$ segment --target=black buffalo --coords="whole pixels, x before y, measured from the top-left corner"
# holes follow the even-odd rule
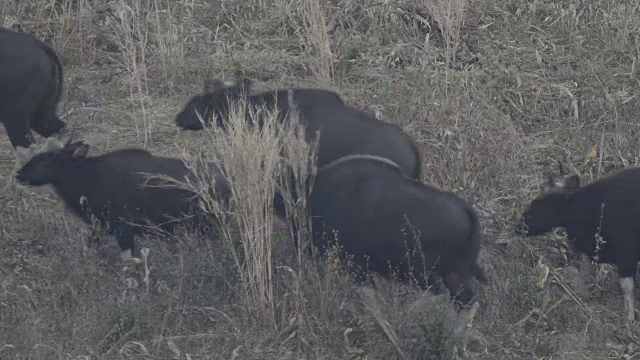
[[[549,232],[559,226],[566,230],[569,242],[575,251],[586,254],[592,259],[597,256],[598,262],[617,265],[618,272],[629,320],[634,320],[634,281],[637,263],[640,258],[640,201],[640,167],[621,171],[616,174],[581,187],[579,177],[575,175],[567,177],[550,177],[542,194],[531,202],[516,227],[516,233],[536,236]],[[602,241],[597,240],[598,233]]]
[[[198,115],[208,124],[214,121],[217,126],[224,127],[231,106],[241,99],[246,99],[248,104],[279,110],[280,120],[284,121],[294,102],[295,106],[306,129],[306,141],[312,141],[320,131],[317,158],[317,165],[322,166],[346,155],[363,154],[377,155],[391,160],[398,164],[406,175],[419,180],[421,173],[421,161],[419,152],[414,142],[399,126],[381,121],[354,107],[345,104],[338,94],[332,91],[320,89],[297,89],[270,91],[250,95],[252,81],[245,79],[236,83],[228,85],[218,81],[205,81],[204,93],[191,98],[180,113],[176,116],[176,124],[183,129],[201,129],[203,125]]]
[[[164,175],[179,181],[194,176],[181,160],[153,155],[143,149],[128,149],[118,150],[93,157],[87,157],[88,145],[81,141],[63,144],[53,137],[48,140],[49,149],[36,154],[17,172],[16,179],[24,185],[39,186],[51,184],[67,206],[78,216],[87,223],[91,223],[94,217],[110,234],[114,234],[122,251],[122,260],[138,262],[137,258],[131,258],[134,250],[134,236],[143,232],[147,223],[154,224],[167,231],[173,231],[175,225],[187,222],[204,220],[204,213],[200,210],[198,198],[195,193],[181,188],[168,186],[164,180],[148,175]],[[228,198],[229,194],[228,184],[218,167],[211,164],[208,170],[215,181],[215,193],[223,199]]]
[[[473,297],[473,290],[469,281],[474,277],[484,283],[486,279],[483,271],[477,263],[482,235],[477,215],[470,205],[454,194],[431,187],[403,175],[398,165],[386,159],[372,156],[349,156],[338,160],[320,169],[317,174],[310,198],[310,211],[312,219],[313,243],[324,253],[327,247],[333,245],[336,239],[344,252],[354,256],[355,263],[385,275],[396,269],[402,280],[414,279],[422,286],[432,285],[433,277],[424,275],[431,273],[440,276],[453,297],[460,303],[468,304]]]
[[[55,51],[48,45],[31,34],[13,31],[5,28],[0,28],[0,102],[0,121],[4,126],[13,148],[28,148],[34,141],[31,130],[47,138],[65,128],[65,123],[59,119],[56,113],[57,105],[60,99],[63,85],[63,70],[59,59]]]

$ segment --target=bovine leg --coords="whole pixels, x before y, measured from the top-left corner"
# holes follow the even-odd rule
[[[3,123],[12,146],[17,151],[23,152],[31,146],[35,142],[29,128],[29,118],[25,118],[24,115],[20,116],[18,115],[6,114]],[[20,156],[16,152],[16,161],[14,167],[7,180],[3,189],[3,191],[8,191],[14,188],[15,183],[14,176],[17,170],[22,166]]]
[[[134,245],[134,234],[131,228],[124,224],[116,224],[113,232],[115,236],[121,250],[121,259],[124,263],[128,263],[136,265],[142,263],[141,258],[133,257]]]
[[[40,135],[44,137],[49,137],[59,132],[66,127],[66,123],[65,123],[57,117],[55,116],[49,119],[42,118],[38,118],[31,124],[31,128]]]
[[[637,268],[637,261],[636,257],[638,244],[635,238],[628,235],[635,232],[624,226],[613,228],[613,233],[608,236],[617,238],[616,256],[617,268],[620,281],[620,285],[624,300],[628,321],[633,323],[635,316],[634,282]]]
[[[623,295],[625,304],[625,308],[627,312],[627,320],[631,322],[634,321],[635,316],[634,285],[634,277],[620,277],[620,285]]]
[[[20,147],[27,148],[35,142],[30,130],[30,121],[29,117],[21,116],[20,115],[14,116],[9,114],[3,123],[12,146],[15,148]]]

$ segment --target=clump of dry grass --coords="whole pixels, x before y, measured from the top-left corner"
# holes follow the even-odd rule
[[[314,49],[312,56],[317,60],[315,66],[315,74],[319,81],[325,86],[330,86],[333,75],[333,56],[324,12],[318,0],[302,0],[303,6],[303,13],[305,18],[304,25],[305,34],[304,38],[308,43],[310,47]]]
[[[107,15],[104,22],[109,33],[108,39],[116,46],[120,53],[121,66],[126,70],[129,80],[129,96],[135,114],[133,118],[138,139],[142,139],[145,147],[152,141],[152,130],[156,127],[150,116],[149,108],[150,102],[149,78],[154,75],[162,91],[173,91],[175,79],[179,77],[177,70],[182,68],[185,55],[185,43],[190,35],[184,24],[179,23],[178,16],[192,12],[193,4],[184,3],[174,4],[170,2],[137,0],[135,1],[120,1],[109,4],[105,11]],[[153,63],[158,65],[159,70],[149,70],[148,65]]]
[[[226,132],[219,129],[206,130],[210,140],[197,154],[195,160],[200,163],[211,161],[219,165],[225,175],[231,191],[230,207],[234,210],[232,216],[227,216],[227,206],[208,194],[212,183],[205,175],[195,186],[196,192],[203,195],[204,208],[214,214],[223,214],[217,217],[221,222],[225,240],[229,246],[240,272],[241,278],[247,289],[248,303],[253,304],[260,314],[272,319],[275,305],[273,290],[272,246],[273,228],[273,217],[272,206],[276,187],[281,171],[280,153],[281,146],[277,137],[278,127],[277,114],[263,114],[267,109],[256,110],[240,102],[233,105],[226,122]],[[240,255],[234,251],[238,236],[243,251]],[[263,126],[258,126],[258,117],[264,115],[265,120]],[[235,232],[236,228],[238,232],[237,238]]]
[[[146,18],[142,15],[148,11],[141,6],[143,5],[141,1],[126,2],[122,1],[117,4],[118,8],[115,13],[119,15],[119,21],[111,21],[115,42],[122,54],[123,64],[128,73],[130,98],[132,102],[133,107],[139,115],[134,117],[134,122],[138,139],[143,139],[145,147],[151,140],[151,130],[150,121],[147,109],[148,107],[147,71],[146,50],[149,40],[147,34],[150,33],[146,26]]]
[[[451,66],[455,66],[458,58],[457,54],[462,40],[461,35],[461,31],[464,25],[466,0],[433,0],[427,2],[426,7],[438,26],[444,38],[445,58],[445,71],[446,77],[445,84],[449,83],[449,70]],[[445,85],[445,94],[448,94],[448,86]]]
[[[248,301],[262,315],[273,320],[275,308],[273,255],[274,233],[274,214],[273,207],[276,190],[280,189],[288,217],[297,223],[296,230],[306,240],[309,236],[309,225],[306,216],[306,197],[291,197],[291,191],[301,194],[307,194],[307,185],[312,178],[314,153],[311,145],[306,142],[295,112],[290,115],[289,121],[282,123],[278,120],[279,114],[277,109],[257,108],[249,106],[243,101],[233,103],[229,115],[225,120],[225,129],[213,128],[206,129],[208,140],[204,146],[200,147],[187,163],[191,169],[203,169],[202,164],[210,161],[219,165],[226,178],[231,194],[230,204],[210,192],[212,180],[206,173],[196,171],[198,181],[186,185],[201,196],[204,209],[212,213],[220,221],[225,239],[240,272],[240,277],[246,286]],[[241,253],[234,252],[238,239],[242,249]]]

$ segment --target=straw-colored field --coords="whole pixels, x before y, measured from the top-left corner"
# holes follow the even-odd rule
[[[110,236],[93,243],[89,228],[67,212],[51,188],[22,187],[0,194],[0,359],[452,359],[629,359],[640,356],[640,331],[635,325],[625,331],[624,308],[615,267],[587,265],[554,235],[524,239],[514,235],[515,218],[538,192],[547,175],[557,174],[559,164],[586,183],[623,167],[637,165],[640,154],[640,69],[640,2],[627,0],[468,0],[224,0],[150,1],[23,0],[0,3],[0,26],[19,24],[52,42],[65,68],[65,87],[59,114],[91,148],[91,155],[135,145],[174,158],[212,142],[205,132],[181,132],[173,125],[174,117],[191,95],[201,91],[205,78],[233,80],[238,73],[255,80],[257,90],[296,86],[331,88],[347,101],[389,122],[400,124],[417,142],[423,158],[423,181],[465,197],[480,214],[485,236],[480,259],[490,281],[485,287],[476,284],[480,306],[470,328],[460,332],[466,314],[454,312],[446,296],[434,296],[382,278],[373,287],[357,283],[333,261],[303,259],[300,267],[288,237],[274,234],[269,264],[273,274],[262,298],[254,296],[256,288],[222,238],[198,234],[181,234],[172,239],[144,238],[137,243],[149,249],[149,280],[145,283],[143,269],[123,269],[117,260],[117,246]],[[5,181],[14,166],[15,155],[3,131],[0,135],[0,173]]]

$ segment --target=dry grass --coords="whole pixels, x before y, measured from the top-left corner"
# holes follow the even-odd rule
[[[305,143],[301,127],[296,124],[281,124],[277,121],[278,113],[265,108],[255,109],[245,106],[244,102],[240,102],[232,107],[228,117],[226,130],[215,128],[203,130],[207,136],[207,143],[186,159],[187,166],[198,175],[196,181],[187,181],[178,185],[191,190],[200,195],[203,209],[210,213],[220,222],[226,244],[238,268],[240,279],[247,289],[247,303],[252,306],[247,311],[255,311],[260,319],[274,323],[275,305],[273,280],[274,269],[272,265],[274,236],[274,220],[273,205],[276,189],[288,184],[289,167],[294,171],[305,174],[310,161],[308,156],[310,145]],[[228,184],[231,198],[229,202],[218,193],[210,191],[213,181],[207,171],[202,171],[208,162],[219,164]],[[294,218],[297,212],[295,200],[288,198],[287,205]],[[297,175],[296,189],[303,189],[305,179]],[[234,250],[239,239],[242,249],[240,254]],[[258,122],[265,122],[259,127]]]
[[[106,238],[94,245],[86,227],[66,212],[51,190],[24,188],[0,196],[0,358],[66,359],[157,358],[196,359],[436,359],[456,357],[480,359],[586,359],[638,357],[638,327],[624,331],[623,303],[614,269],[583,264],[552,236],[524,240],[513,235],[514,220],[548,174],[556,173],[559,163],[590,180],[640,161],[638,62],[640,54],[640,10],[637,1],[600,0],[588,2],[539,0],[415,1],[361,1],[263,0],[211,2],[196,0],[177,2],[144,0],[106,2],[25,0],[0,6],[0,24],[7,26],[20,22],[43,38],[51,39],[65,66],[65,92],[59,113],[98,153],[128,146],[146,146],[155,153],[169,155],[211,153],[230,161],[240,195],[238,205],[248,217],[229,220],[236,230],[216,237],[190,232],[167,238],[151,236],[139,242],[150,249],[147,289],[144,270],[121,269],[112,259],[115,241]],[[278,178],[273,154],[301,148],[293,139],[284,141],[287,150],[244,130],[242,137],[180,132],[170,125],[188,95],[200,90],[205,76],[228,78],[239,72],[256,80],[258,87],[319,86],[336,88],[348,102],[402,125],[417,140],[423,156],[424,180],[469,199],[481,215],[486,237],[481,256],[490,284],[479,289],[480,306],[471,327],[460,333],[468,318],[451,310],[445,297],[426,295],[392,281],[378,279],[373,287],[355,282],[339,262],[297,258],[286,233],[272,231],[265,205]],[[7,141],[0,141],[0,174],[8,175],[15,158]],[[294,173],[303,173],[309,164],[294,160]],[[263,304],[268,319],[257,321],[258,304]],[[250,264],[243,259],[254,252],[259,262]],[[256,172],[258,160],[266,160],[264,171]],[[250,193],[249,183],[261,192]]]

